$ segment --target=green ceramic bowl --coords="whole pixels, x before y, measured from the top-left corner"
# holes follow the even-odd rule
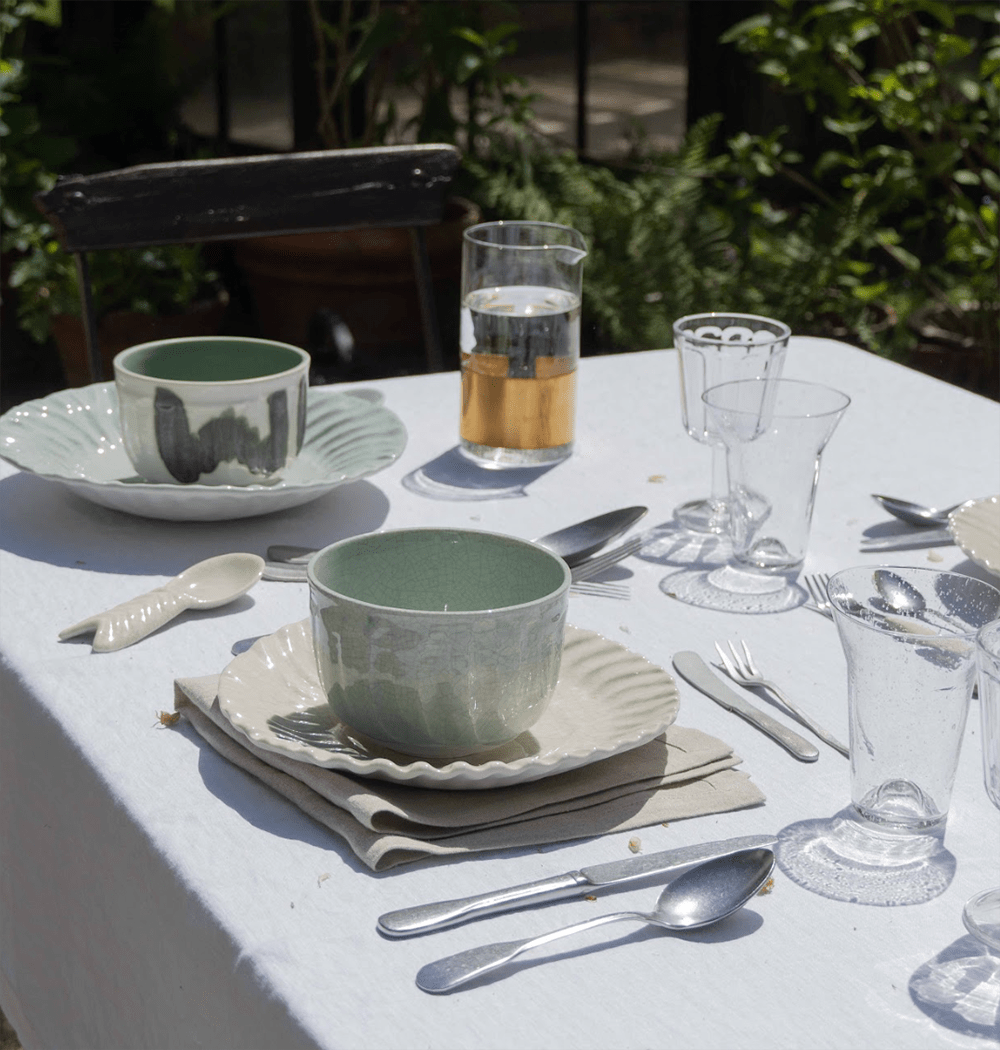
[[[564,561],[534,543],[488,532],[431,528],[388,531],[342,540],[315,554],[308,566],[312,631],[320,680],[336,718],[367,739],[406,755],[428,758],[452,758],[481,753],[510,742],[531,727],[544,711],[558,679],[570,577]]]
[[[250,485],[275,480],[300,452],[305,432],[309,353],[295,346],[262,339],[217,336],[167,339],[133,346],[116,355],[113,362],[125,451],[137,472],[146,481],[171,484]]]

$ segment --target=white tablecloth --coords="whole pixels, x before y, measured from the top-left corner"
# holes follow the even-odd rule
[[[543,1047],[1000,1047],[961,989],[935,992],[949,959],[975,963],[977,952],[960,919],[966,898],[1000,881],[1000,817],[984,796],[977,711],[969,721],[945,842],[956,861],[948,890],[923,905],[890,908],[852,905],[810,893],[776,870],[774,889],[721,929],[682,938],[616,925],[529,958],[505,976],[445,997],[427,996],[412,981],[422,963],[477,944],[525,936],[607,911],[651,908],[658,890],[648,885],[512,913],[418,938],[393,942],[375,932],[375,918],[385,910],[539,879],[591,863],[630,856],[628,839],[637,834],[644,852],[831,817],[849,802],[848,762],[825,746],[817,764],[798,763],[770,740],[681,681],[681,721],[731,743],[767,799],[764,806],[577,842],[417,864],[374,875],[325,829],[218,756],[187,726],[162,728],[156,713],[172,709],[173,679],[219,673],[235,639],[267,633],[308,614],[306,585],[262,582],[232,607],[186,616],[132,648],[106,655],[56,638],[60,628],[148,589],[201,558],[231,550],[263,552],[270,542],[318,545],[361,530],[431,523],[478,527],[531,537],[615,506],[649,505],[643,530],[669,521],[674,505],[707,492],[710,457],[681,427],[676,360],[671,350],[587,359],[580,366],[577,452],[510,498],[460,501],[428,497],[413,488],[456,443],[459,391],[455,373],[387,380],[375,384],[409,429],[408,448],[393,467],[294,511],[224,524],[160,523],[98,508],[51,483],[0,465],[0,763],[0,1003],[28,1047]],[[1000,405],[836,342],[796,337],[785,375],[829,383],[853,400],[824,457],[806,570],[831,572],[854,563],[929,564],[990,578],[953,546],[876,555],[858,553],[861,533],[886,518],[868,494],[878,491],[943,505],[1000,492]],[[674,567],[632,557],[629,601],[574,594],[569,621],[620,642],[669,670],[674,652],[692,648],[710,660],[714,640],[746,637],[759,664],[835,734],[847,737],[844,658],[832,624],[804,608],[765,617],[704,611],[670,599],[657,586]]]

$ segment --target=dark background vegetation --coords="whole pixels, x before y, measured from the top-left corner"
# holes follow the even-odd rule
[[[938,3],[933,0],[865,0],[825,5],[757,0],[676,0],[659,3],[350,3],[351,46],[386,12],[407,20],[404,39],[353,53],[360,76],[331,106],[325,134],[315,75],[316,40],[308,1],[78,0],[60,5],[4,0],[3,316],[3,407],[64,385],[48,324],[53,314],[76,309],[72,269],[31,206],[30,195],[60,173],[96,171],[151,161],[393,140],[393,136],[457,142],[467,159],[457,188],[491,217],[552,219],[580,228],[593,248],[585,270],[584,354],[670,346],[673,319],[704,309],[738,309],[781,317],[798,333],[834,336],[998,398],[997,152],[1000,51],[995,4]],[[229,326],[247,326],[238,274],[226,253],[181,257],[170,256],[106,261],[105,308],[180,309],[214,273],[230,288]],[[596,68],[617,45],[618,53],[671,63],[685,74],[675,140],[652,118],[630,118],[610,148],[593,120]],[[238,101],[257,90],[261,108],[287,95],[287,141],[276,145],[239,135],[233,117]],[[402,112],[409,91],[417,101],[413,122],[377,127],[364,107],[385,77]],[[561,78],[572,118],[561,132],[539,130],[549,102],[530,90],[547,76]],[[431,79],[442,71],[452,98],[479,98],[479,125],[432,91]],[[331,28],[330,55],[344,4],[330,0],[317,6]],[[197,98],[208,99],[209,121],[192,119]]]

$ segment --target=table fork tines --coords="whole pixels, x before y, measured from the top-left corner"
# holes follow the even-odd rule
[[[849,758],[849,749],[790,701],[777,685],[763,676],[756,666],[746,643],[740,642],[741,650],[730,641],[728,654],[717,642],[715,647],[722,661],[722,667],[729,677],[739,684],[752,689],[759,689],[768,691],[784,706],[793,717],[827,744]]]

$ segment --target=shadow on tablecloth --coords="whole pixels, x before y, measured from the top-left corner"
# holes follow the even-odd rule
[[[365,480],[348,483],[306,505],[258,517],[212,522],[162,521],[135,516],[90,503],[55,483],[23,472],[0,480],[0,547],[29,560],[89,571],[125,574],[174,576],[199,560],[236,550],[265,555],[268,545],[281,543],[320,548],[339,539],[379,529],[387,518],[390,502],[383,490]]]
[[[937,1024],[961,1034],[995,1039],[1000,1033],[1000,957],[992,954],[971,934],[958,939],[916,970],[909,981],[909,992],[914,1004]]]

